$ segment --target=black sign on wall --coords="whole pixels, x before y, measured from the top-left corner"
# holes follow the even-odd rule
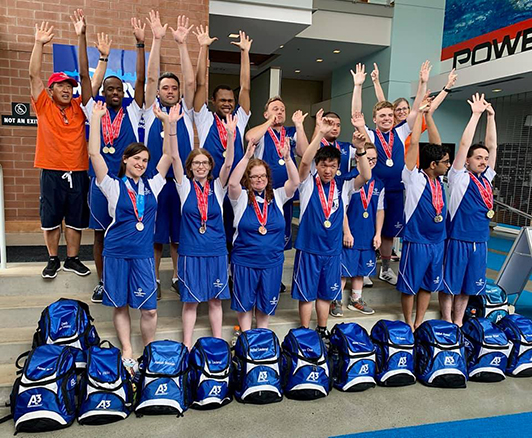
[[[30,115],[30,103],[20,103],[12,102],[12,115],[2,115],[2,125],[21,126],[37,126],[37,118]]]

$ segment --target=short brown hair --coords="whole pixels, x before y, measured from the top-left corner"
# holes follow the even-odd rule
[[[401,98],[403,97],[397,99],[393,102],[394,110],[395,110],[400,103],[404,101],[407,105],[410,110],[410,105],[409,101],[405,98]]]
[[[121,179],[125,174],[126,169],[126,165],[124,161],[142,152],[148,152],[148,161],[150,158],[150,152],[148,148],[142,143],[135,142],[129,144],[124,151],[120,165],[118,176]]]
[[[268,99],[264,107],[264,112],[266,112],[267,111],[270,104],[276,101],[278,101],[282,103],[286,106],[284,103],[283,99],[278,95],[277,95]]]
[[[208,174],[207,179],[213,179],[212,172],[214,168],[215,164],[214,160],[211,154],[207,150],[202,148],[193,149],[188,156],[185,163],[185,171],[186,175],[189,179],[193,179],[192,164],[193,159],[199,155],[203,155],[207,157],[210,165],[210,169]]]
[[[261,159],[255,158],[249,159],[249,161],[241,181],[242,186],[248,191],[248,203],[252,204],[255,198],[255,195],[251,185],[250,173],[253,168],[257,166],[262,166],[265,168],[268,181],[267,185],[265,189],[265,193],[264,200],[268,203],[274,200],[274,195],[272,183],[271,168],[266,162]]]
[[[388,108],[394,110],[394,106],[391,102],[387,101],[382,101],[375,104],[375,105],[373,109],[373,118],[375,118],[377,111]]]
[[[365,150],[371,149],[375,149],[376,151],[376,147],[373,143],[369,142],[366,142],[365,145]]]

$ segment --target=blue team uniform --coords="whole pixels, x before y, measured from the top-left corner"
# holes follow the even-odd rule
[[[213,299],[229,299],[228,278],[227,251],[222,217],[223,213],[223,201],[227,190],[222,186],[219,179],[210,182],[210,187],[208,199],[208,211],[206,231],[203,235],[198,231],[201,226],[201,217],[198,208],[198,201],[192,180],[184,177],[181,184],[176,183],[177,190],[181,201],[181,216],[178,268],[178,276],[180,293],[182,302],[204,302]]]
[[[446,215],[445,195],[441,178],[435,181],[442,189],[443,208],[440,214],[443,219],[440,223],[433,221],[437,214],[432,202],[431,188],[426,174],[417,168],[410,171],[405,166],[401,177],[406,189],[404,242],[399,270],[397,289],[402,293],[416,295],[420,288],[431,292],[440,291],[443,287],[443,267],[444,241],[446,237],[445,219]]]
[[[316,176],[309,173],[306,179],[302,181],[299,187],[300,197],[300,222],[298,234],[295,245],[296,249],[292,287],[292,297],[297,300],[309,302],[317,299],[328,300],[336,300],[341,294],[341,268],[342,232],[344,213],[344,208],[338,185],[335,184],[331,214],[328,220],[332,224],[328,229],[324,225],[325,218],[316,183]],[[326,203],[328,198],[331,183],[323,184]]]
[[[177,243],[179,240],[179,232],[181,216],[180,212],[181,210],[180,201],[173,179],[174,178],[172,166],[167,173],[167,183],[164,188],[159,197],[154,242],[163,244],[166,243]],[[145,111],[144,115],[145,133],[145,143],[150,151],[150,159],[147,170],[148,174],[152,174],[156,171],[156,167],[162,155],[164,135],[162,123],[155,115],[152,106]],[[179,153],[183,166],[194,145],[193,116],[192,110],[186,108],[184,99],[181,99],[181,112],[183,116],[177,123],[177,136]],[[162,111],[168,112],[169,108],[161,106]]]
[[[138,134],[138,126],[143,113],[142,109],[138,106],[135,100],[132,100],[130,104],[123,107],[124,115],[118,136],[113,142],[114,153],[105,153],[111,146],[111,144],[106,144],[103,135],[103,129],[101,129],[101,154],[107,165],[109,175],[117,177],[122,160],[123,152],[129,144],[139,141]],[[94,170],[90,162],[89,173],[91,181],[88,198],[90,213],[89,228],[101,231],[107,229],[112,219],[108,211],[108,204],[106,198],[97,186]],[[91,98],[85,107],[83,107],[88,121],[90,122],[95,101]],[[108,108],[112,124],[119,112],[109,107]]]
[[[373,240],[376,230],[376,224],[377,210],[384,210],[384,201],[385,191],[383,183],[379,180],[372,178],[363,187],[367,196],[369,192],[369,188],[373,182],[373,192],[367,210],[364,209],[359,190],[354,190],[354,180],[347,181],[343,187],[342,196],[344,204],[348,206],[346,213],[350,229],[354,239],[354,243],[352,248],[343,247],[341,259],[342,265],[342,277],[348,277],[369,276],[374,273],[376,264],[376,256],[373,244]],[[362,217],[366,210],[369,216],[366,218]]]
[[[456,170],[452,166],[448,174],[450,196],[448,222],[448,238],[444,266],[444,292],[455,295],[462,293],[469,295],[479,295],[485,293],[487,260],[487,243],[489,239],[489,226],[490,220],[487,216],[488,209],[481,196],[479,189],[466,169]],[[478,181],[485,187],[491,184],[496,174],[493,169],[487,168],[481,175],[477,175]]]
[[[371,141],[375,144],[377,151],[377,162],[372,171],[374,176],[384,183],[385,190],[385,218],[382,231],[383,236],[391,238],[401,236],[404,225],[403,217],[404,205],[404,186],[402,182],[402,172],[405,165],[405,149],[404,144],[411,131],[408,123],[404,122],[394,127],[389,133],[382,133],[386,142],[390,142],[390,133],[393,132],[394,140],[392,151],[393,166],[389,168],[386,164],[387,156],[375,130],[367,128],[366,129]]]
[[[136,227],[138,220],[124,180],[107,175],[98,186],[107,199],[112,220],[105,233],[103,254],[104,258],[103,287],[104,287],[103,304],[108,306],[121,307],[128,305],[135,308],[150,309],[155,309],[157,305],[156,296],[157,289],[154,266],[153,237],[157,207],[157,197],[165,184],[166,180],[158,173],[153,178],[149,179],[143,177],[145,206],[142,222],[144,227],[140,232]],[[128,179],[132,187],[138,194],[140,184],[135,184],[134,180]]]
[[[266,228],[267,232],[264,236],[258,232],[260,225],[253,206],[248,202],[249,198],[247,190],[242,189],[239,198],[231,201],[233,207],[235,219],[234,225],[236,230],[233,240],[233,247],[231,255],[231,266],[233,281],[233,290],[231,308],[239,312],[246,312],[252,310],[255,306],[262,312],[268,315],[273,315],[278,303],[284,260],[284,227],[283,206],[291,199],[286,196],[284,186],[274,190],[274,200],[268,204]],[[255,192],[255,198],[262,213],[264,204],[264,198]]]

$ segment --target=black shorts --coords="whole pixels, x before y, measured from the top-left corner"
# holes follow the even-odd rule
[[[89,179],[86,171],[73,171],[73,172],[50,170],[43,169],[41,173],[40,184],[40,208],[41,228],[44,230],[51,230],[60,227],[64,218],[66,226],[77,230],[81,230],[88,227],[90,213],[87,201],[87,197],[89,186]]]

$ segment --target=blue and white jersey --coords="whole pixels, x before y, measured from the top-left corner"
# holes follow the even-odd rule
[[[451,167],[448,176],[448,181],[450,194],[449,203],[448,228],[448,234],[450,238],[470,242],[487,242],[489,239],[489,226],[490,220],[487,216],[488,209],[485,204],[481,196],[479,189],[471,178],[469,171],[465,169],[457,170]],[[491,184],[496,174],[494,170],[488,167],[478,178],[479,182],[486,186]]]
[[[284,186],[274,190],[274,200],[268,204],[266,228],[267,232],[264,236],[258,232],[260,224],[252,204],[249,204],[249,196],[247,190],[243,189],[238,199],[231,201],[234,212],[234,224],[235,232],[233,240],[233,248],[231,254],[231,261],[238,265],[255,268],[269,268],[284,263],[284,239],[285,221],[283,213],[283,206],[291,198],[286,195]],[[255,198],[262,214],[264,203],[264,198],[255,193]]]
[[[124,115],[118,137],[114,140],[112,146],[115,151],[109,151],[111,144],[105,142],[103,132],[103,124],[100,130],[101,142],[101,154],[107,164],[108,172],[111,176],[117,176],[119,171],[123,153],[128,145],[139,141],[138,130],[140,121],[144,112],[133,99],[130,104],[123,107]],[[93,108],[96,102],[91,98],[87,104],[82,107],[89,123],[91,119]],[[119,111],[113,109],[108,107],[111,123],[114,121]],[[89,169],[89,176],[96,177],[93,169],[91,161]]]
[[[446,199],[443,185],[441,177],[434,182],[440,185],[442,192],[443,208],[440,214],[443,219],[440,223],[433,220],[438,215],[432,202],[431,186],[425,173],[421,171],[416,167],[411,171],[405,166],[402,173],[402,177],[405,187],[405,193],[406,197],[404,211],[405,223],[404,240],[409,242],[425,244],[432,244],[439,243],[445,240],[446,236],[446,228],[445,224],[446,212]]]
[[[264,160],[270,166],[272,174],[272,184],[274,189],[276,189],[283,186],[288,179],[286,164],[284,165],[279,164],[280,157],[279,156],[274,142],[269,133],[267,132],[259,141],[256,147],[254,155],[257,158]],[[296,133],[296,127],[285,127],[285,138],[289,139],[291,150],[291,157],[295,164]],[[282,134],[275,130],[273,130],[279,141]]]
[[[387,191],[402,191],[404,188],[401,178],[403,169],[405,165],[405,143],[406,139],[411,132],[409,125],[405,122],[396,126],[391,131],[382,134],[386,142],[390,142],[390,133],[393,133],[394,139],[392,153],[393,167],[386,166],[387,157],[383,146],[377,135],[376,130],[365,127],[371,142],[375,144],[377,151],[377,161],[376,165],[372,170],[374,176],[383,182]]]
[[[226,239],[223,221],[223,202],[227,189],[223,187],[219,179],[211,180],[208,198],[208,207],[206,228],[206,232],[202,235],[199,231],[201,224],[201,216],[198,207],[198,199],[193,185],[193,181],[183,176],[182,184],[175,183],[181,202],[181,210],[180,239],[178,251],[179,255],[190,256],[218,256],[227,254]]]
[[[200,148],[206,149],[213,157],[215,164],[212,174],[214,178],[218,178],[220,170],[225,159],[223,155],[225,150],[221,141],[216,122],[215,114],[210,111],[205,103],[199,112],[194,112],[194,120],[197,129]],[[235,138],[235,151],[234,155],[233,168],[240,162],[244,154],[244,132],[252,112],[246,114],[243,108],[238,105],[233,114],[238,117],[237,132]]]
[[[301,182],[299,187],[300,199],[300,214],[298,235],[295,244],[296,249],[307,252],[324,256],[339,255],[342,249],[342,233],[344,213],[344,207],[341,197],[341,193],[338,187],[337,177],[335,183],[331,213],[328,221],[332,224],[328,229],[324,225],[326,219],[319,196],[318,188],[316,181],[317,174],[309,174],[306,179]],[[323,184],[326,206],[328,198],[331,183]]]
[[[157,165],[163,154],[163,145],[164,135],[162,122],[156,117],[152,105],[144,111],[145,139],[145,143],[150,151],[150,159],[147,171],[149,175],[155,172]],[[177,123],[177,135],[179,154],[184,167],[187,158],[194,146],[193,113],[191,109],[186,108],[184,99],[181,99],[181,112],[183,116]],[[167,174],[167,178],[174,178],[172,165]],[[165,107],[161,105],[161,110],[165,112],[169,112],[169,107]]]
[[[108,203],[108,210],[112,220],[105,233],[104,250],[102,255],[117,258],[154,258],[153,245],[154,241],[155,221],[157,209],[157,198],[166,182],[162,175],[158,173],[149,179],[143,177],[145,206],[142,221],[144,227],[142,231],[137,230],[136,226],[138,222],[132,202],[129,196],[127,187],[123,180],[107,175],[98,186],[107,199]],[[128,178],[133,189],[138,193],[138,185],[133,179]]]
[[[354,242],[353,249],[358,249],[365,250],[373,248],[373,239],[375,235],[376,225],[377,210],[384,210],[384,192],[385,194],[384,184],[379,180],[372,178],[363,187],[367,198],[369,192],[369,188],[373,182],[373,189],[372,196],[367,209],[368,217],[364,219],[363,214],[365,211],[361,198],[361,189],[355,190],[354,185],[356,180],[352,179],[344,184],[342,192],[342,198],[347,210],[346,212],[351,232],[354,238]]]

